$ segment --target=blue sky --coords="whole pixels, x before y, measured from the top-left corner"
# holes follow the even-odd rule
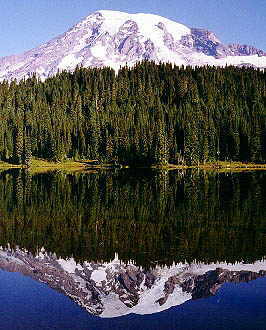
[[[124,11],[132,13],[140,12],[157,14],[174,20],[191,27],[202,27],[207,28],[215,32],[222,41],[226,43],[236,42],[253,45],[266,51],[265,25],[266,19],[266,0],[177,0],[173,1],[167,0],[115,0],[117,1],[106,0],[0,0],[0,56],[8,55],[18,53],[33,48],[59,34],[64,32],[84,17],[97,10],[102,9],[107,9]]]

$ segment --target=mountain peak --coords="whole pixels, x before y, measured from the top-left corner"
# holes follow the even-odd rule
[[[218,37],[211,31],[204,29],[191,28],[158,15],[141,13],[133,14],[109,10],[99,10],[89,15],[65,33],[34,49],[19,55],[0,58],[0,80],[28,77],[35,73],[44,79],[55,74],[61,70],[74,70],[77,65],[82,65],[86,67],[98,67],[109,66],[117,70],[124,65],[131,66],[142,60],[151,60],[157,62],[168,62],[178,65],[215,65],[219,66],[232,65],[260,67],[266,67],[266,53],[251,46],[233,44],[228,46],[221,43]]]

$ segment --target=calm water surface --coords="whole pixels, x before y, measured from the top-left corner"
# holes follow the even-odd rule
[[[265,329],[266,277],[266,207],[266,172],[229,173],[207,173],[195,171],[183,171],[164,172],[145,170],[139,171],[125,170],[71,174],[56,172],[32,175],[26,171],[12,170],[0,172],[0,269],[1,329],[134,329],[138,327],[145,329]]]

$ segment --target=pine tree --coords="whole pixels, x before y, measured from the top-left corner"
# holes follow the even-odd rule
[[[27,168],[30,167],[32,155],[32,149],[30,136],[25,136],[24,145],[23,156],[23,160],[22,158],[23,163]]]
[[[13,155],[13,159],[14,163],[19,165],[22,164],[23,156],[24,143],[23,134],[23,130],[21,127],[17,127],[14,129],[13,138],[13,144],[14,148]]]

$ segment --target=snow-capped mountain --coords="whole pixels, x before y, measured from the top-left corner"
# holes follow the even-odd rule
[[[262,68],[266,67],[266,53],[251,46],[234,44],[230,45],[224,45],[215,34],[207,30],[191,28],[159,16],[150,14],[129,14],[121,12],[103,10],[91,14],[65,33],[40,46],[22,54],[0,58],[0,80],[29,77],[34,71],[43,79],[53,75],[59,70],[74,70],[77,65],[97,67],[109,66],[117,70],[124,65],[132,66],[137,62],[143,60],[149,60],[173,63],[177,65],[212,65],[223,66],[227,65],[250,66]]]
[[[229,282],[237,283],[250,281],[266,276],[266,261],[259,261],[253,264],[236,263],[236,264],[217,263],[207,265],[202,263],[184,264],[175,264],[170,267],[163,267],[157,266],[149,271],[137,266],[132,262],[125,263],[116,258],[108,263],[92,262],[76,263],[73,258],[67,259],[57,258],[55,254],[48,253],[43,250],[36,256],[18,248],[16,250],[0,248],[0,269],[11,272],[19,272],[36,280],[46,284],[50,287],[68,296],[90,313],[103,317],[116,317],[132,313],[139,314],[148,314],[160,312],[174,306],[180,305],[188,300],[202,298],[214,295],[224,283]]]

